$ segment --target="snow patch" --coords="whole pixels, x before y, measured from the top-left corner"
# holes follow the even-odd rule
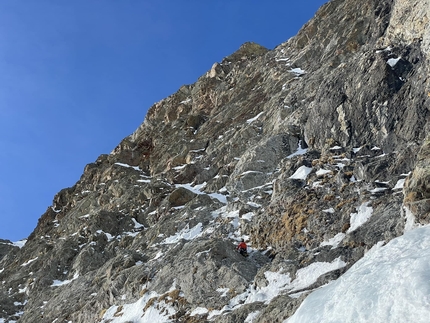
[[[25,239],[15,242],[12,243],[13,246],[16,246],[20,248],[24,247],[25,243],[26,245],[27,239]]]
[[[137,229],[144,228],[144,225],[143,225],[138,222],[137,221],[136,219],[132,218],[132,220],[134,224],[134,229]]]
[[[206,308],[202,307],[198,307],[192,311],[190,315],[190,316],[203,315],[208,313],[210,311]]]
[[[406,232],[412,230],[417,226],[415,222],[415,217],[408,207],[404,206],[403,207],[404,212],[405,210],[405,215],[406,221],[404,231]]]
[[[107,238],[109,243],[111,241],[116,237],[114,237],[109,233],[105,232],[102,230],[97,230],[96,233],[100,234],[104,234]]]
[[[138,171],[143,171],[137,166],[133,166],[123,163],[115,163],[115,165],[117,165],[128,168],[132,168]]]
[[[335,212],[334,208],[330,208],[328,209],[322,210],[322,212],[329,213],[333,213],[331,214],[335,213]]]
[[[316,172],[316,174],[318,177],[322,176],[326,174],[330,174],[331,172],[330,170],[320,169]]]
[[[327,241],[322,242],[320,245],[321,246],[332,246],[332,249],[335,249],[344,238],[347,235],[344,233],[339,233],[332,238]]]
[[[369,191],[372,195],[373,194],[385,191],[386,190],[388,189],[384,187],[378,187],[376,188],[375,188]]]
[[[254,321],[258,316],[260,312],[261,311],[257,311],[249,313],[244,322],[245,323],[253,323]]]
[[[275,61],[278,62],[285,62],[283,61],[287,62],[290,61],[290,58],[275,58]]]
[[[259,118],[264,112],[265,111],[261,112],[256,116],[253,118],[247,120],[246,122],[249,124],[250,124]]]
[[[291,70],[287,71],[293,74],[297,77],[304,75],[306,72],[306,71],[300,68],[292,68],[294,69],[289,69]]]
[[[192,101],[191,98],[187,98],[186,100],[180,102],[180,104],[184,104],[188,103]]]
[[[26,266],[35,261],[39,258],[37,257],[34,258],[29,260],[21,265],[22,267],[25,266]]]
[[[158,251],[154,258],[151,260],[156,260],[162,257],[163,256],[163,252],[162,251]]]
[[[77,279],[79,276],[78,272],[77,274],[76,272],[74,276],[71,280],[62,281],[58,280],[54,280],[52,285],[50,286],[52,287],[56,287],[66,285]]]
[[[219,289],[215,290],[221,294],[220,297],[226,297],[228,292],[231,289],[227,288],[217,288]]]
[[[226,204],[227,204],[227,198],[225,195],[217,193],[208,193],[202,192],[202,191],[207,184],[206,181],[205,183],[198,185],[192,186],[192,184],[191,183],[185,184],[176,184],[175,187],[183,187],[198,195],[205,194],[211,197],[212,198],[219,200],[221,203]]]
[[[250,221],[251,221],[251,220],[254,215],[254,214],[253,212],[249,212],[247,213],[242,215],[242,219],[244,219]]]
[[[293,175],[288,178],[295,179],[297,179],[306,180],[307,176],[311,173],[312,169],[312,168],[307,167],[303,165],[304,166],[299,167]]]
[[[355,153],[359,152],[362,148],[363,147],[358,147],[360,148],[353,148],[353,153]]]
[[[357,213],[352,213],[350,216],[350,227],[347,231],[347,233],[353,232],[354,231],[359,227],[369,220],[373,212],[373,208],[368,206],[368,202],[366,202],[359,206],[358,211]]]
[[[290,159],[295,156],[299,155],[303,155],[307,153],[308,149],[306,148],[302,148],[302,142],[303,141],[299,140],[298,147],[296,151],[297,152],[295,152],[290,155],[286,157],[289,159]]]
[[[102,319],[101,323],[122,323],[126,322],[143,323],[166,322],[172,322],[172,320],[168,318],[176,313],[173,307],[163,301],[154,301],[152,305],[148,306],[149,301],[160,296],[160,295],[155,292],[151,292],[146,294],[134,303],[129,304],[125,304],[120,307],[115,305],[110,307],[105,313]],[[146,306],[145,312],[143,312]]]
[[[394,188],[392,189],[403,189],[405,183],[405,179],[399,179],[396,184]]]
[[[397,57],[399,58],[391,58],[387,60],[387,64],[391,66],[393,69],[394,67],[397,63],[398,63],[401,58],[402,57]]]
[[[197,225],[190,229],[188,223],[185,228],[178,232],[174,235],[167,238],[160,243],[162,244],[173,244],[178,242],[182,239],[187,240],[192,240],[200,236],[202,231],[202,223],[198,223]]]

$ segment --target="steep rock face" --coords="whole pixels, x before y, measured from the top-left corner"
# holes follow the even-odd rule
[[[430,51],[430,36],[428,32],[430,21],[430,3],[428,0],[420,1],[401,1],[399,0],[395,2],[391,18],[390,24],[387,31],[387,39],[398,39],[405,43],[412,43],[418,41],[422,42],[423,51],[428,55]]]
[[[412,174],[406,183],[404,191],[405,195],[404,202],[405,207],[416,222],[423,224],[428,224],[430,221],[429,215],[430,215],[430,171],[429,159],[430,149],[430,138],[427,136],[418,154],[415,167]]]
[[[347,1],[333,0],[322,7],[314,18],[301,29],[297,36],[270,51],[254,43],[246,43],[236,52],[217,63],[194,84],[182,86],[176,93],[152,106],[141,126],[112,151],[86,166],[81,179],[72,187],[59,192],[22,249],[6,250],[0,264],[0,316],[4,321],[39,322],[147,322],[151,320],[179,322],[243,322],[280,322],[292,315],[309,291],[339,277],[376,243],[393,239],[417,223],[428,223],[428,110],[430,97],[429,76],[428,1]],[[241,238],[248,240],[250,255],[246,259],[233,250]]]

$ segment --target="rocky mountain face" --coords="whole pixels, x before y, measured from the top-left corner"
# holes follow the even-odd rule
[[[174,94],[150,107],[143,124],[111,152],[85,167],[83,175],[75,185],[58,193],[24,246],[20,248],[5,240],[0,240],[0,322],[223,322],[282,322],[291,316],[311,291],[339,277],[378,242],[388,242],[416,225],[430,223],[430,140],[429,136],[430,76],[430,0],[332,0],[320,9],[295,37],[270,51],[254,43],[246,43],[236,52],[217,63],[192,85],[184,85]],[[248,243],[249,257],[244,257],[234,250],[243,237]]]

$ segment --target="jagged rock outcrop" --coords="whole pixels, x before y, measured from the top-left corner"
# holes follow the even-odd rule
[[[429,124],[430,90],[429,79],[429,1],[332,0],[321,8],[315,17],[301,29],[297,36],[271,50],[253,43],[246,43],[236,52],[217,63],[194,84],[182,86],[178,91],[150,108],[142,125],[111,152],[86,166],[83,175],[75,185],[58,193],[24,246],[0,252],[0,321],[11,322],[145,322],[156,317],[159,322],[281,322],[291,316],[310,291],[340,276],[378,242],[386,242],[402,234],[406,227],[429,222],[428,184]],[[245,259],[233,250],[242,237],[250,243],[250,255]]]

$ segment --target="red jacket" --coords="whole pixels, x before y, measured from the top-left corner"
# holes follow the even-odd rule
[[[237,249],[247,249],[247,246],[245,242],[241,242],[238,246]]]

